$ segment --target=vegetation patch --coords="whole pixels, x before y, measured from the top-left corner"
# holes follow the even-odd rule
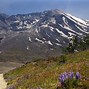
[[[4,74],[4,76],[8,83],[8,87],[13,87],[15,89],[39,89],[37,88],[42,89],[56,89],[59,85],[60,81],[59,83],[59,76],[62,74],[60,73],[69,72],[73,71],[74,73],[79,72],[81,75],[81,80],[80,78],[81,85],[82,86],[75,89],[89,89],[89,50],[85,50],[85,51],[75,53],[66,55],[63,55],[59,57],[53,58],[55,57],[42,60],[32,61],[34,62],[27,63],[21,67],[10,71],[8,73]]]

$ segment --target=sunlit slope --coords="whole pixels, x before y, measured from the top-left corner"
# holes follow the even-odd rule
[[[64,73],[62,72],[69,71],[67,72],[72,71],[74,72],[79,71],[81,73],[82,77],[81,81],[82,85],[82,87],[78,89],[89,89],[89,50],[85,50],[87,51],[77,52],[79,53],[70,54],[55,58],[51,58],[44,60],[46,59],[42,60],[37,60],[33,62],[28,63],[21,67],[14,70],[10,71],[3,76],[6,78],[6,79],[8,83],[8,87],[12,87],[16,89],[35,89],[39,88],[46,89],[56,89],[57,86],[59,81],[58,80],[59,74]]]

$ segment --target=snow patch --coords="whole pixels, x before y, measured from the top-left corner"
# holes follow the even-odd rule
[[[67,33],[71,36],[75,36],[75,34],[70,32]]]
[[[68,22],[67,22],[65,17],[62,17],[63,20],[66,25],[68,25]]]
[[[40,21],[37,19],[36,19],[35,18],[36,22]]]
[[[64,22],[65,24],[66,22],[65,17],[62,17]]]
[[[54,28],[50,26],[49,27],[52,32],[55,32],[53,30]]]
[[[86,22],[85,20],[85,22],[86,24],[83,23],[74,19],[73,17],[69,16],[69,14],[67,14],[67,17],[74,22],[79,25],[83,27],[87,27],[88,25]],[[75,18],[76,18],[76,17],[75,16]]]
[[[49,45],[53,45],[51,41],[47,41],[47,42]]]
[[[85,25],[86,25],[86,22],[83,20],[74,16],[70,14],[66,14],[71,17],[75,20]]]
[[[24,25],[27,25],[27,21],[24,21]]]
[[[26,49],[29,50],[29,46],[28,45]]]
[[[59,42],[61,41],[59,39],[55,39]]]
[[[44,24],[46,25],[42,25],[41,27],[48,27],[48,24]]]
[[[51,36],[47,33],[45,34],[49,37]]]
[[[63,27],[62,24],[59,24],[59,26]]]
[[[81,28],[76,25],[75,25],[79,30],[85,33],[89,33],[89,32],[87,32],[81,29]]]
[[[20,26],[17,26],[17,29],[22,29],[24,27]]]
[[[19,23],[19,20],[15,20],[17,21],[14,21],[14,23]]]
[[[62,34],[60,35],[66,38],[68,38],[68,36],[63,33],[63,32],[56,28],[55,30],[59,33]]]
[[[58,43],[54,43],[58,46],[62,46],[62,45]]]
[[[26,28],[29,29],[32,27],[32,25],[28,24],[27,24]]]
[[[65,25],[63,27],[60,23],[59,25],[63,28],[71,31],[73,31],[71,28]]]
[[[43,40],[46,40],[44,37]]]
[[[44,43],[43,41],[37,38],[35,40],[39,42]]]
[[[36,28],[35,32],[36,31],[37,34],[39,32],[37,28]]]
[[[31,43],[31,38],[29,36],[29,40]]]
[[[61,27],[66,29],[79,35],[83,35],[82,34],[77,32],[66,26],[63,27],[61,24],[59,24]]]
[[[22,20],[19,24],[21,27],[23,24]]]
[[[55,18],[51,18],[49,22],[53,22],[51,23],[56,24],[56,22]]]

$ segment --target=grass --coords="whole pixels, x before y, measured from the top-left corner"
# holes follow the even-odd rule
[[[10,71],[8,73],[4,74],[4,76],[8,83],[8,87],[12,87],[16,89],[36,89],[41,87],[43,89],[56,89],[57,86],[59,81],[58,80],[58,76],[62,73],[66,71],[75,71],[73,72],[79,71],[81,73],[82,77],[81,81],[82,85],[83,86],[79,89],[89,89],[89,50],[87,50],[85,51],[72,54],[65,55],[64,57],[62,56],[63,57],[50,58],[42,60],[36,60],[32,62],[27,63],[21,67]]]

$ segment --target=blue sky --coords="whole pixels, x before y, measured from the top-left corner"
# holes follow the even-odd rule
[[[3,0],[1,1],[0,2],[0,13],[5,13],[10,15],[15,14],[21,14],[34,12],[38,12],[46,10],[54,9],[58,9],[71,14],[78,17],[85,19],[89,19],[89,0]]]

